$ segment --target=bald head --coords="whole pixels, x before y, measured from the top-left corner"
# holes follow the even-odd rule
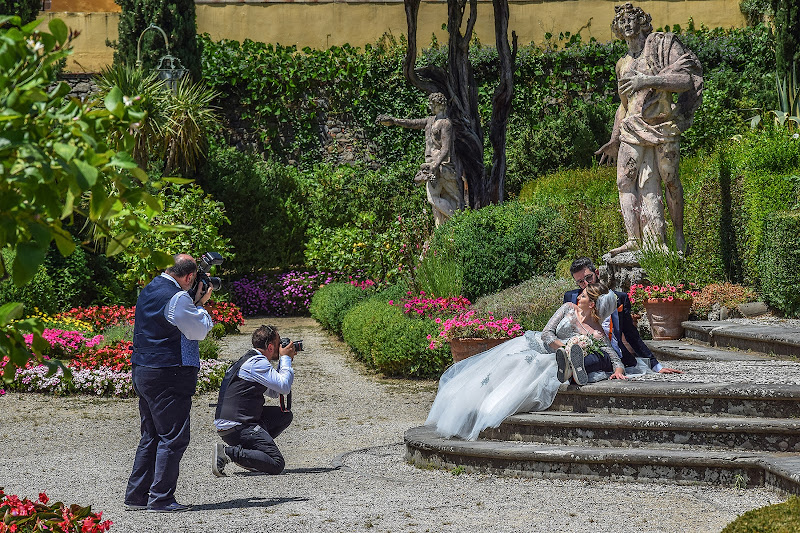
[[[172,275],[177,278],[182,278],[190,274],[196,273],[197,269],[197,264],[193,257],[187,254],[178,254],[173,256],[174,264],[166,269],[167,273]]]

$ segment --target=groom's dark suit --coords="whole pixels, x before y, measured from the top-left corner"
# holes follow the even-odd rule
[[[611,314],[611,322],[613,334],[616,339],[621,352],[622,363],[627,367],[635,366],[637,353],[639,357],[649,358],[649,366],[653,370],[659,362],[641,338],[631,316],[631,303],[627,293],[613,291],[617,297],[618,308]],[[575,289],[564,294],[564,302],[577,303],[577,298],[583,289]],[[634,350],[636,354],[631,353],[622,341],[623,336]]]

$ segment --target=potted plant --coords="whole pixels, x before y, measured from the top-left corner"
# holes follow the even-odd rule
[[[682,323],[688,319],[694,296],[698,295],[699,288],[695,283],[686,281],[687,274],[683,254],[657,244],[643,245],[638,254],[639,263],[645,271],[648,284],[633,284],[629,291],[629,296],[635,312],[643,307],[646,312],[652,334],[653,340],[672,340],[682,338],[684,331]]]
[[[523,328],[510,316],[497,319],[491,314],[483,316],[477,314],[475,310],[471,310],[447,319],[435,318],[436,323],[440,325],[439,335],[435,337],[429,336],[429,349],[436,349],[444,342],[449,343],[454,362],[462,360],[468,357],[487,350],[523,333]]]

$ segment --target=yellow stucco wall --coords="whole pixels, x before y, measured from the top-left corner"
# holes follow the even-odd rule
[[[210,34],[213,39],[251,40],[322,49],[346,43],[357,46],[375,42],[387,31],[399,37],[407,31],[403,2],[377,3],[335,2],[294,3],[271,2],[267,3],[200,3],[196,4],[198,32]],[[511,3],[509,28],[517,33],[520,45],[543,42],[545,33],[574,32],[589,24],[580,34],[586,39],[593,37],[602,41],[611,40],[610,23],[617,0],[582,0],[564,1],[540,1]],[[96,71],[111,63],[113,51],[105,46],[106,39],[117,40],[118,13],[48,13],[45,18],[56,17],[64,19],[68,26],[82,30],[82,35],[74,44],[75,51],[67,68],[72,71]],[[652,15],[655,27],[678,24],[685,26],[691,16],[696,25],[704,24],[710,27],[736,27],[744,25],[745,21],[739,10],[739,0],[653,0],[635,3]],[[442,42],[446,42],[447,34],[441,27],[446,20],[446,2],[422,2],[420,9],[418,35],[418,46],[423,47],[429,44],[433,33]],[[478,6],[477,36],[485,44],[494,45],[493,15],[490,2],[481,1]]]

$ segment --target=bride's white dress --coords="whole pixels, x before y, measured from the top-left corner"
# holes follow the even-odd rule
[[[547,409],[552,404],[561,383],[556,379],[557,367],[554,351],[548,346],[556,337],[564,341],[583,332],[576,318],[573,304],[565,303],[551,319],[543,332],[527,331],[524,335],[510,340],[498,346],[454,364],[440,378],[438,391],[425,425],[434,425],[437,433],[445,437],[455,436],[474,441],[482,430],[489,427],[497,427],[507,417],[518,412],[539,411]]]

